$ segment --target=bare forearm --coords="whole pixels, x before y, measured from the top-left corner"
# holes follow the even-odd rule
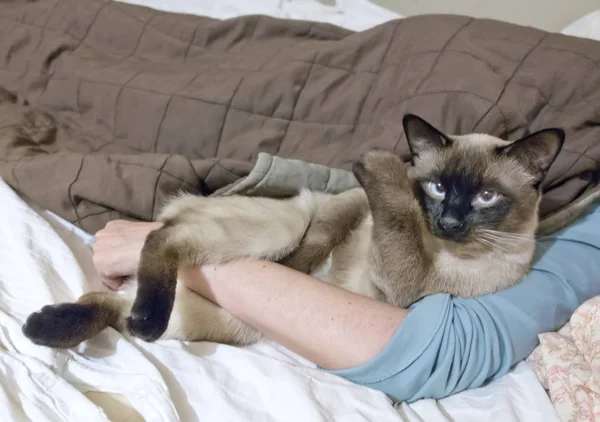
[[[240,261],[217,267],[210,266],[182,270],[179,275],[188,287],[222,307],[282,345],[326,369],[340,369],[361,365],[377,354],[385,346],[404,319],[408,311],[391,306],[341,289],[277,264],[265,261]]]

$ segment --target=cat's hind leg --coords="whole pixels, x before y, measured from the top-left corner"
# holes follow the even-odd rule
[[[44,306],[40,311],[30,314],[22,328],[23,334],[35,344],[59,349],[75,347],[82,342],[94,337],[107,327],[111,326],[121,333],[127,333],[127,319],[134,299],[132,293],[103,292],[86,294],[74,303],[66,303]],[[172,314],[167,328],[160,338],[193,341],[208,341],[236,345],[246,345],[261,340],[262,336],[258,331],[247,325],[223,309],[186,288],[182,283],[178,283],[176,298]]]
[[[334,195],[318,204],[307,230],[298,247],[278,262],[284,265],[301,272],[309,274],[329,257],[332,251],[338,246],[362,223],[369,213],[369,207],[366,195],[362,188],[354,188]]]
[[[184,286],[183,283],[178,282],[174,307],[166,330],[159,339],[175,339],[191,341],[208,341],[217,343],[241,346],[254,343],[263,338],[261,333],[243,322],[224,309],[218,306]]]
[[[164,211],[161,218],[165,223],[164,227],[151,233],[147,238],[142,251],[138,274],[138,291],[127,326],[132,334],[148,341],[153,341],[161,337],[167,328],[174,301],[177,273],[180,267],[225,263],[240,258],[247,258],[277,260],[287,255],[298,246],[310,222],[319,196],[306,191],[297,197],[279,200],[267,198],[235,197],[223,197],[207,198],[188,195],[174,200]]]

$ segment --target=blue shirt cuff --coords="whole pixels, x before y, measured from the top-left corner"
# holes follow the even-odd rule
[[[450,314],[451,296],[444,294],[426,297],[414,304],[401,325],[381,352],[363,365],[353,368],[329,371],[334,374],[342,377],[361,385],[377,384],[405,370],[415,363],[423,355],[434,340],[437,333],[442,329]],[[422,373],[423,377],[428,374]]]

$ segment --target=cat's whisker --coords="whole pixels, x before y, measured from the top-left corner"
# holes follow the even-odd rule
[[[482,236],[487,236],[485,237],[496,239],[500,239],[516,243],[519,241],[531,241],[531,236],[513,234],[511,233],[507,233],[492,231],[487,231],[481,230],[478,234]]]
[[[501,240],[511,242],[515,242],[519,240],[521,240],[521,238],[517,238],[504,236],[501,235],[482,232],[481,232],[477,234],[479,235],[479,237],[487,238],[488,239]],[[524,238],[522,239],[526,239],[528,238]]]
[[[478,234],[477,239],[482,242],[486,242],[486,244],[503,252],[510,252],[519,246],[520,241],[525,241],[530,242],[532,239],[524,236],[502,236],[502,232],[497,232],[493,233],[480,231]]]
[[[484,234],[506,238],[517,239],[529,240],[531,238],[530,235],[521,234],[515,233],[503,232],[495,230],[485,229],[481,229],[480,228],[479,233]]]
[[[474,239],[475,243],[479,243],[489,248],[493,249],[497,249],[503,252],[507,252],[514,247],[514,243],[507,242],[501,239],[490,238],[483,236],[479,236]]]
[[[494,239],[504,239],[513,241],[518,239],[516,238],[511,237],[507,236],[504,236],[496,234],[481,232],[482,233],[477,233],[481,236]]]
[[[484,239],[489,242],[495,246],[500,247],[507,249],[513,248],[517,246],[518,245],[514,242],[507,241],[503,239],[491,239],[487,238],[489,239]]]
[[[495,248],[497,248],[504,252],[509,252],[518,245],[519,241],[532,241],[529,236],[486,229],[480,229],[477,234],[476,240],[489,246]],[[544,242],[540,242],[537,238],[534,241],[536,248],[545,252],[552,246]]]
[[[475,238],[472,243],[478,250],[482,251],[488,249],[492,249],[496,246],[493,243],[487,240],[479,238]]]
[[[477,242],[478,242],[486,244],[492,246],[496,245],[495,244],[493,241],[493,239],[488,239],[487,237],[483,236],[478,236],[473,239]]]

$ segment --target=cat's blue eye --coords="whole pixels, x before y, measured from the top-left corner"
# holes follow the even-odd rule
[[[435,199],[443,199],[445,196],[445,190],[442,184],[438,182],[425,182],[424,184],[423,182],[423,187],[426,193],[431,197]]]
[[[473,202],[475,206],[484,207],[489,207],[494,205],[501,199],[501,195],[498,193],[490,190],[486,190],[481,192],[474,198]]]

